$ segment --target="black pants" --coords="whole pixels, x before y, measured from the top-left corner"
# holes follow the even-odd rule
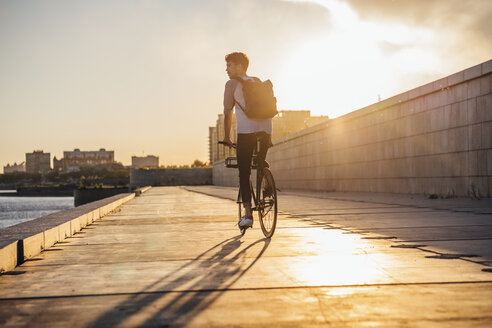
[[[249,181],[250,181],[252,157],[257,141],[259,141],[259,150],[257,156],[257,163],[261,163],[265,160],[268,149],[271,144],[271,135],[264,132],[256,132],[258,133],[242,134],[237,134],[237,156],[239,172],[240,189],[243,205],[247,206],[251,206],[251,189]]]

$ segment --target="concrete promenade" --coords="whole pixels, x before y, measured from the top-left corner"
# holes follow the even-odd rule
[[[433,200],[417,197],[379,194],[279,192],[281,214],[276,233],[271,240],[264,239],[258,223],[241,238],[236,225],[235,188],[207,186],[191,187],[155,187],[122,206],[121,210],[99,220],[8,273],[0,276],[0,327],[7,327],[350,327],[492,327],[492,204],[490,200],[475,201],[466,199]]]

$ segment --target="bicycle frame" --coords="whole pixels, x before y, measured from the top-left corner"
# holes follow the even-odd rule
[[[257,212],[261,228],[266,238],[272,238],[277,222],[277,194],[275,185],[275,181],[264,158],[259,158],[258,154],[260,147],[260,142],[257,140],[251,160],[251,170],[256,170],[256,186],[254,189],[250,174],[249,181],[249,185],[251,192],[251,210]],[[241,188],[239,188],[236,202],[238,205],[238,218],[240,223],[244,208],[241,193]],[[225,159],[225,166],[229,168],[239,168],[237,157],[229,157]],[[235,147],[235,144],[230,145],[219,141],[219,144]],[[241,235],[243,235],[247,228],[240,228]],[[266,185],[268,189],[263,189]]]
[[[256,188],[254,188],[252,184],[251,175],[249,180],[252,197],[252,200],[254,204],[251,209],[253,211],[259,211],[259,203],[260,187],[261,180],[263,172],[263,165],[259,166],[258,163],[258,157],[257,157],[259,146],[259,140],[257,140],[255,148],[253,152],[252,161],[252,170],[256,170]],[[236,203],[242,204],[241,194],[239,189]],[[259,159],[263,162],[264,160]],[[255,189],[257,190],[255,194]]]
[[[252,207],[252,211],[258,211],[258,207],[259,201],[256,195],[260,195],[260,189],[261,169],[260,171],[257,167],[256,172],[256,187],[257,188],[253,188],[253,183],[252,185],[251,177],[249,182],[250,184],[250,188],[252,195],[252,200],[254,204],[254,207]],[[239,190],[237,198],[237,203],[242,205],[242,201],[240,192]],[[256,189],[256,193],[255,194],[255,189]]]
[[[258,139],[253,152],[251,164],[251,170],[256,170],[256,187],[253,188],[252,180],[250,174],[249,182],[250,192],[251,190],[252,205],[251,210],[258,212],[258,218],[265,237],[271,238],[275,230],[277,219],[277,197],[275,183],[273,177],[266,164],[265,158],[259,158],[258,154],[260,146]],[[236,202],[238,205],[238,219],[241,220],[244,207],[242,201],[241,188],[239,188]],[[226,168],[238,168],[237,157],[228,157],[225,161]],[[240,231],[243,236],[247,228],[242,229],[240,226]],[[271,189],[262,189],[266,186]],[[273,209],[273,218],[270,214]]]

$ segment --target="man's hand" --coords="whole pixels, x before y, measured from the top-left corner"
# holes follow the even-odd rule
[[[233,141],[232,143],[231,139],[226,137],[227,138],[224,138],[222,142],[228,146],[230,149],[233,145]]]
[[[232,125],[232,113],[228,111],[224,111],[224,137],[223,142],[228,145],[229,149],[230,148],[233,146],[230,138],[230,134]]]

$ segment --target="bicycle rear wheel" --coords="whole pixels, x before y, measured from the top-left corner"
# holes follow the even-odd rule
[[[260,183],[260,195],[258,195],[259,200],[259,204],[258,208],[260,224],[265,237],[269,238],[273,236],[276,227],[277,219],[277,197],[276,188],[272,173],[268,168],[264,168]]]

